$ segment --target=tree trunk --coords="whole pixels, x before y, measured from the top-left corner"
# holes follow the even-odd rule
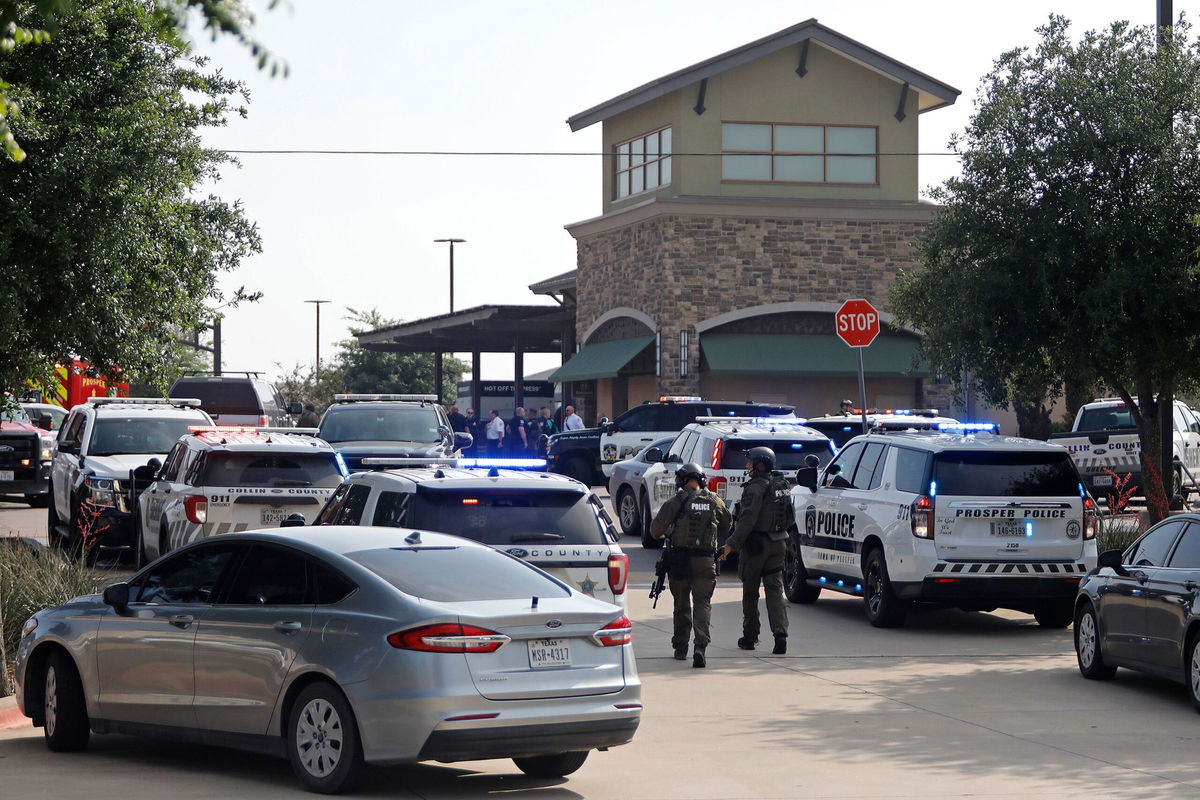
[[[1172,471],[1163,472],[1163,442],[1160,416],[1163,412],[1170,413],[1170,406],[1163,406],[1151,391],[1139,395],[1139,410],[1140,414],[1139,435],[1141,447],[1142,490],[1147,502],[1147,508],[1152,524],[1166,518],[1169,507],[1169,493]],[[1170,442],[1166,442],[1166,454],[1170,455]]]
[[[1045,440],[1050,436],[1051,421],[1049,408],[1043,402],[1027,402],[1014,400],[1013,405],[1017,416],[1018,426],[1018,435],[1027,438]]]

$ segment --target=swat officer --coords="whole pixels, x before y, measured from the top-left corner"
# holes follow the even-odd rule
[[[774,451],[767,447],[754,447],[747,451],[747,468],[750,478],[744,486],[735,529],[724,546],[721,557],[724,561],[734,550],[739,552],[738,575],[743,585],[743,636],[736,643],[741,650],[753,650],[757,644],[760,627],[758,596],[760,581],[764,589],[769,625],[774,638],[773,655],[786,653],[788,620],[783,589],[783,572],[788,528],[791,522],[790,486],[782,476],[773,472],[776,460]]]
[[[675,660],[686,660],[689,637],[694,628],[695,643],[692,667],[701,668],[706,666],[705,651],[710,639],[711,598],[716,585],[716,567],[714,559],[720,536],[727,534],[731,526],[731,516],[722,500],[704,486],[705,476],[701,467],[693,462],[680,467],[675,474],[678,493],[661,507],[650,527],[651,536],[660,539],[669,538],[664,556],[667,560],[669,587],[674,599],[672,644]]]

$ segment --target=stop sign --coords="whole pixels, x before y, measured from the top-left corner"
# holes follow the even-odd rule
[[[880,332],[879,313],[866,299],[853,299],[845,302],[835,314],[835,332],[850,347],[865,347],[871,344]]]

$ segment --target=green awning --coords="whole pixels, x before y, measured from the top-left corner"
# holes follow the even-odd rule
[[[834,335],[767,335],[701,334],[701,346],[711,374],[787,376],[798,377],[857,376],[857,357],[854,350]],[[919,357],[919,342],[916,338],[880,335],[863,353],[865,375],[880,377],[926,377],[930,374],[927,364]]]
[[[549,376],[548,380],[555,382],[588,380],[613,377],[648,345],[654,341],[654,336],[623,339],[586,345],[575,354],[570,360]]]

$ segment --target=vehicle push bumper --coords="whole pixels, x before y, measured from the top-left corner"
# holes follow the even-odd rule
[[[1001,601],[1005,602],[1068,599],[1076,595],[1081,578],[1087,573],[1089,567],[1082,561],[1067,562],[1023,563],[979,563],[939,564],[934,574],[926,576],[922,581],[892,583],[899,598],[952,603],[959,602]]]

